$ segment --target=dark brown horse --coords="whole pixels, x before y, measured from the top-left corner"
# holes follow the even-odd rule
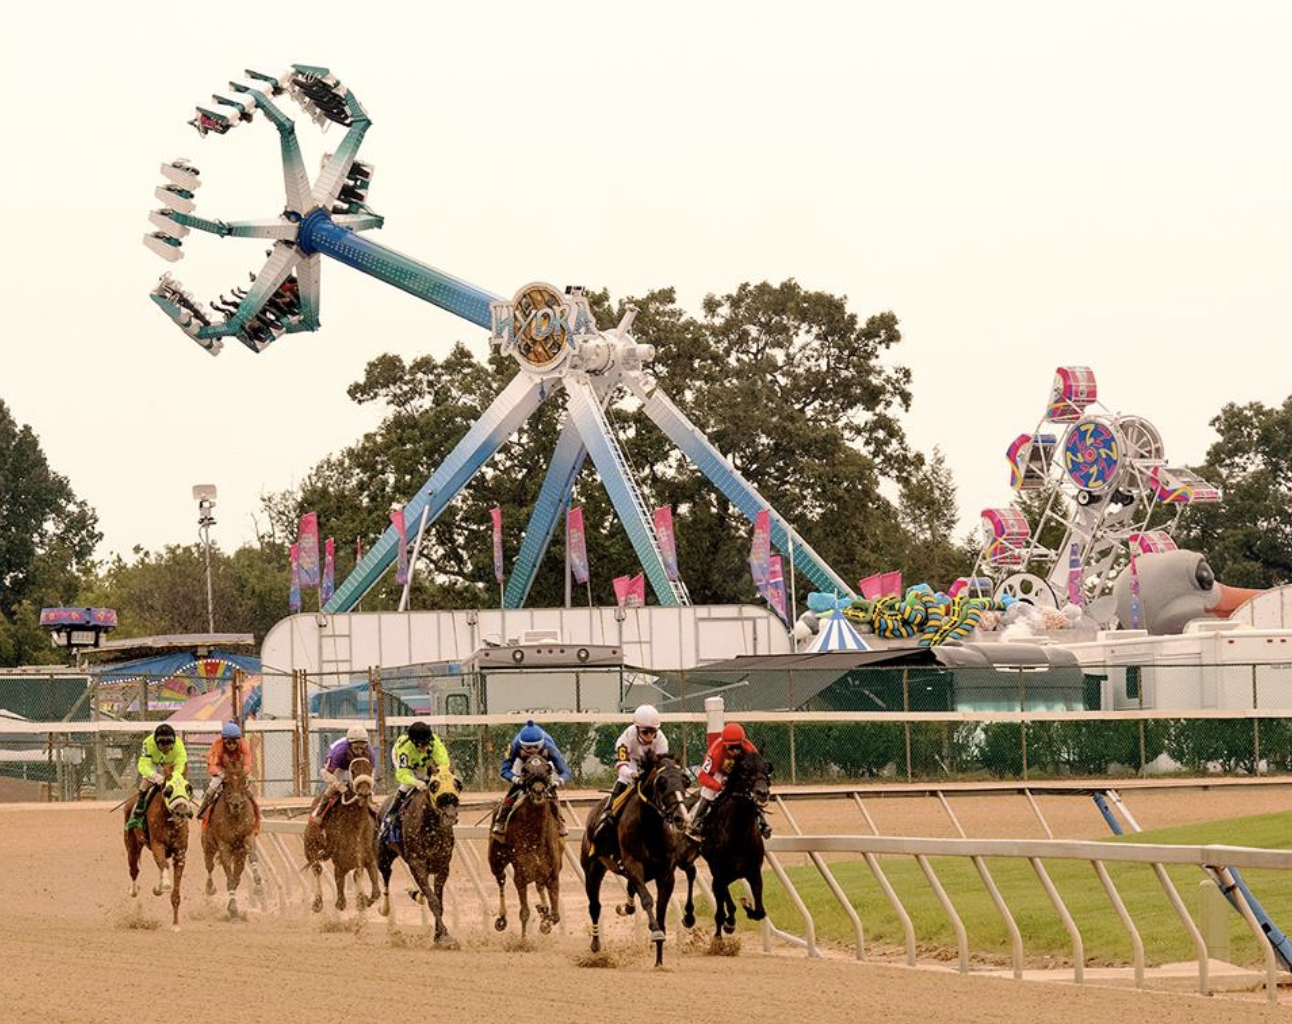
[[[446,766],[430,778],[425,789],[415,792],[405,801],[398,814],[396,841],[376,839],[377,864],[382,882],[382,900],[379,910],[384,917],[390,914],[389,885],[392,866],[396,858],[403,857],[418,887],[408,892],[411,898],[428,906],[435,918],[435,944],[443,946],[456,946],[443,922],[443,893],[449,872],[455,842],[454,827],[458,816],[461,782]],[[380,816],[384,817],[393,795],[383,805]]]
[[[495,929],[502,932],[507,926],[505,890],[507,865],[512,866],[514,884],[519,897],[522,940],[526,937],[529,916],[528,886],[535,886],[541,933],[548,934],[555,923],[559,923],[559,877],[562,865],[563,845],[553,807],[557,797],[556,787],[552,785],[553,767],[547,758],[536,754],[524,763],[520,778],[521,792],[507,822],[504,838],[500,839],[491,832],[488,849],[489,865],[499,887],[499,908]]]
[[[230,918],[238,915],[236,894],[244,868],[253,855],[258,819],[258,810],[249,788],[246,772],[240,768],[230,767],[225,771],[224,782],[215,801],[206,813],[202,828],[201,839],[207,877],[204,890],[207,896],[213,896],[216,890],[212,875],[217,857],[224,872],[228,897],[227,910]],[[261,884],[253,859],[252,866],[254,884],[253,897],[262,896]]]
[[[305,856],[314,876],[315,894],[312,906],[314,912],[321,911],[323,904],[321,881],[323,860],[332,860],[337,895],[335,905],[338,912],[346,909],[345,881],[353,872],[359,910],[375,903],[379,890],[374,815],[371,803],[373,787],[372,764],[368,758],[354,757],[349,767],[351,777],[345,789],[327,812],[323,823],[311,816],[304,833]],[[364,895],[360,882],[363,872],[367,873],[370,884],[369,895]]]
[[[735,904],[730,893],[730,886],[741,879],[747,881],[753,895],[753,906],[742,896],[741,904],[750,920],[761,920],[766,916],[762,895],[762,869],[766,846],[760,828],[760,812],[770,798],[771,763],[756,751],[745,750],[737,754],[723,787],[708,815],[699,850],[710,868],[715,905],[715,940],[735,930]]]
[[[174,931],[179,929],[180,888],[188,846],[190,821],[194,812],[191,787],[184,776],[169,777],[170,767],[165,771],[168,777],[160,791],[154,794],[145,813],[146,840],[144,827],[126,830],[125,839],[131,883],[130,896],[137,897],[139,889],[137,881],[140,858],[144,849],[148,849],[153,855],[159,871],[159,880],[152,893],[159,896],[170,889]],[[124,809],[126,822],[130,818],[133,801],[128,801]]]
[[[684,800],[689,779],[673,757],[649,752],[642,759],[638,781],[628,793],[612,836],[592,838],[607,800],[599,801],[589,813],[581,853],[592,928],[592,952],[598,952],[601,948],[599,927],[601,883],[608,872],[620,874],[628,881],[628,902],[616,908],[621,915],[635,912],[634,895],[639,896],[651,930],[651,940],[656,944],[656,967],[662,966],[666,916],[678,866],[693,874],[694,846],[682,833],[689,820]],[[688,898],[683,924],[689,928],[694,924],[693,906]],[[652,899],[647,883],[654,879],[657,895]]]

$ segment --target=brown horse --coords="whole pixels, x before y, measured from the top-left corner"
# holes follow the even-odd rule
[[[592,927],[592,952],[600,952],[600,887],[606,874],[613,871],[628,880],[629,900],[615,909],[621,914],[635,913],[634,896],[639,896],[656,946],[656,967],[662,967],[667,907],[672,895],[677,867],[683,867],[689,877],[694,873],[695,848],[682,831],[690,819],[684,802],[688,776],[672,756],[647,752],[641,762],[638,783],[628,792],[617,820],[616,832],[608,837],[593,837],[607,800],[599,801],[588,814],[581,856]],[[682,924],[689,928],[696,923],[689,895]],[[647,883],[654,879],[657,896],[652,900]]]
[[[501,839],[491,832],[488,850],[489,865],[499,887],[499,909],[495,929],[502,932],[507,926],[505,891],[506,869],[509,863],[513,870],[513,881],[519,897],[522,940],[526,937],[527,925],[530,915],[527,890],[531,883],[535,886],[541,933],[548,934],[555,923],[559,923],[559,877],[562,865],[563,844],[552,806],[557,797],[552,781],[553,767],[546,757],[535,755],[523,764],[520,780],[522,790],[506,824],[505,836]]]
[[[443,922],[443,893],[449,872],[455,841],[454,831],[459,809],[461,782],[446,766],[431,777],[425,789],[413,793],[405,802],[398,814],[396,839],[377,840],[377,860],[382,882],[382,901],[379,910],[383,917],[390,915],[389,882],[394,859],[404,858],[418,888],[408,892],[411,898],[428,906],[435,918],[435,944],[443,946],[456,947]],[[383,818],[393,795],[382,805]]]
[[[258,822],[258,810],[249,788],[246,772],[240,768],[230,766],[225,772],[224,781],[218,796],[205,814],[201,836],[206,872],[205,894],[213,896],[216,890],[212,875],[217,855],[225,876],[228,896],[227,911],[231,918],[238,915],[236,894],[244,868],[250,859],[254,883],[253,897],[260,897],[263,893],[254,858],[254,845]]]
[[[125,840],[131,884],[130,895],[135,898],[140,890],[137,881],[141,853],[146,848],[152,853],[159,871],[159,880],[152,893],[158,896],[170,889],[174,931],[179,929],[180,886],[188,847],[190,821],[194,812],[191,787],[183,775],[170,778],[170,767],[165,771],[168,777],[160,793],[155,793],[146,811],[144,827],[125,830]],[[124,809],[126,822],[130,818],[133,802],[128,800]]]
[[[314,875],[315,894],[311,909],[319,913],[324,905],[321,881],[323,860],[332,860],[337,895],[335,905],[338,912],[346,909],[345,881],[353,871],[359,910],[376,902],[379,886],[375,839],[375,824],[371,802],[373,787],[372,763],[368,758],[354,757],[349,767],[351,777],[345,789],[326,813],[325,821],[321,822],[311,816],[304,833],[304,844],[307,863]],[[370,881],[370,895],[365,895],[360,887],[361,872],[366,872]],[[324,795],[324,803],[330,798]]]

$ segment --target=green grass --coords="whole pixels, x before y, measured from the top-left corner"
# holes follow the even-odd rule
[[[1044,865],[1083,938],[1086,965],[1118,965],[1131,963],[1132,946],[1089,862],[1050,860]],[[1073,943],[1027,861],[989,858],[986,863],[1022,934],[1024,954],[1032,963],[1044,958],[1070,963]],[[1106,864],[1107,869],[1141,935],[1149,965],[1194,959],[1194,946],[1149,866]],[[1009,957],[1011,948],[1007,929],[968,858],[931,858],[932,866],[965,925],[971,955],[990,958]],[[1291,811],[1152,831],[1107,841],[1186,845],[1215,844],[1285,849],[1292,847]],[[956,948],[955,931],[913,858],[883,857],[880,864],[912,920],[918,947]],[[867,945],[902,947],[905,940],[899,920],[863,860],[826,860],[861,919]],[[814,919],[818,941],[850,947],[854,941],[853,927],[813,865],[786,869]],[[1252,869],[1242,875],[1276,926],[1292,933],[1292,873]],[[765,899],[770,916],[781,928],[802,934],[802,918],[770,870],[766,874]],[[1261,958],[1255,940],[1239,915],[1226,907],[1233,961],[1246,964]],[[1199,885],[1207,876],[1192,866],[1173,866],[1166,869],[1194,920],[1198,921]]]

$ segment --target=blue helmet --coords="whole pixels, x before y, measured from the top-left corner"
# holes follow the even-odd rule
[[[545,735],[542,729],[535,724],[533,720],[528,720],[526,724],[521,730],[518,736],[520,743],[527,746],[536,746],[544,743]]]
[[[236,722],[230,720],[221,728],[221,736],[225,739],[239,739],[242,735],[242,731]]]

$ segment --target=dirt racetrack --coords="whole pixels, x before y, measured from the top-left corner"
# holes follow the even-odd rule
[[[0,944],[0,1021],[83,1024],[145,1018],[172,1021],[296,1022],[359,1015],[367,1021],[427,1017],[448,1023],[524,1019],[565,1024],[633,1018],[696,1022],[719,1015],[751,1021],[1020,1022],[1056,1021],[1098,1024],[1158,1018],[1177,1024],[1288,1020],[1289,992],[1278,1009],[1258,1001],[1029,982],[851,962],[841,958],[809,963],[801,954],[764,956],[753,932],[746,932],[739,957],[707,957],[702,941],[679,946],[670,927],[666,970],[655,971],[645,943],[621,938],[611,945],[617,969],[588,969],[577,965],[586,944],[584,900],[570,871],[565,871],[567,935],[538,936],[529,949],[518,949],[514,921],[506,937],[467,928],[456,931],[462,948],[447,952],[429,946],[419,928],[405,920],[394,932],[371,910],[357,926],[353,915],[258,914],[236,923],[224,920],[222,901],[209,903],[199,894],[203,877],[195,828],[180,933],[169,931],[169,904],[150,894],[156,871],[146,868],[139,900],[129,900],[119,814],[108,815],[103,804],[25,805],[0,805],[0,904],[5,912]],[[1248,787],[1225,792],[1222,815],[1213,799],[1135,794],[1133,806],[1145,828],[1286,808],[1288,789]],[[962,797],[952,800],[969,835],[1038,834],[1040,828],[1027,805],[1011,798]],[[939,834],[940,807],[928,799],[869,803],[880,829],[891,834]],[[1102,821],[1078,800],[1046,797],[1041,805],[1056,835],[1101,835]],[[804,831],[858,832],[860,817],[835,800],[792,805]]]

